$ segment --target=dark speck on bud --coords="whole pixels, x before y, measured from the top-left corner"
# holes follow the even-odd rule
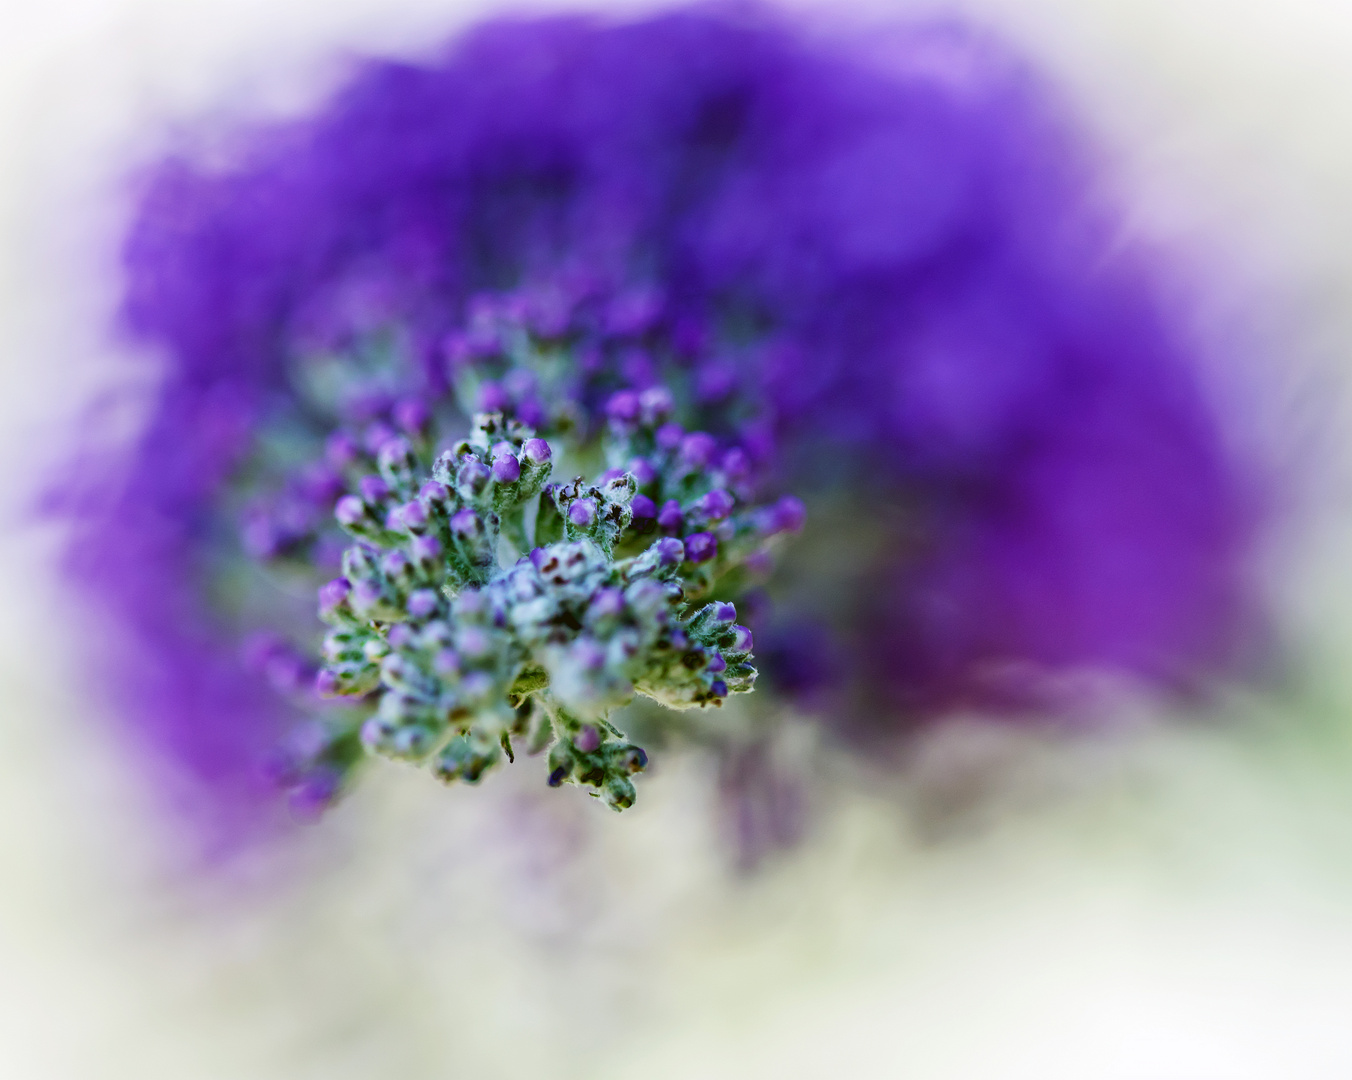
[[[494,479],[499,483],[513,483],[519,479],[521,471],[520,464],[516,457],[509,453],[503,453],[494,458],[492,469]]]
[[[538,438],[527,439],[522,448],[523,455],[531,464],[538,465],[551,460],[552,454],[551,448],[545,440]]]
[[[575,502],[569,507],[568,514],[569,521],[574,525],[580,528],[590,527],[596,520],[596,506],[594,500],[588,499],[582,499]]]
[[[573,743],[577,750],[586,755],[594,752],[601,746],[601,738],[597,728],[592,725],[584,725],[574,738]]]
[[[705,532],[693,534],[685,539],[685,553],[687,560],[693,563],[701,563],[711,560],[717,553],[717,540],[712,534]]]

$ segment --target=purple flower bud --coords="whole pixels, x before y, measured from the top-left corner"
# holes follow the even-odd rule
[[[402,576],[409,572],[411,565],[407,556],[402,550],[394,550],[384,556],[381,563],[382,572],[387,576],[393,578]]]
[[[601,618],[616,617],[624,612],[624,595],[622,591],[616,588],[607,587],[598,590],[594,596],[589,608],[589,615],[594,618]]]
[[[525,425],[532,428],[539,428],[545,424],[547,417],[544,409],[534,397],[528,397],[518,403],[516,410],[517,417]]]
[[[479,411],[487,413],[503,412],[511,405],[510,399],[504,388],[496,382],[486,381],[479,387],[478,406]]]
[[[661,566],[668,567],[677,565],[685,560],[685,544],[679,539],[672,537],[667,537],[659,540],[653,545],[653,549],[656,553]]]
[[[595,641],[589,638],[579,638],[572,647],[571,652],[572,659],[585,670],[598,670],[604,665],[606,657],[605,650]]]
[[[389,628],[387,637],[388,645],[394,649],[400,649],[408,647],[413,641],[413,630],[404,623],[398,623]]]
[[[726,683],[722,680],[715,680],[710,687],[710,691],[713,696],[719,698],[725,698],[728,694],[728,689]]]
[[[419,498],[431,504],[444,504],[449,498],[449,492],[444,484],[434,480],[424,483],[419,492]]]
[[[490,459],[495,458],[502,454],[512,454],[516,451],[513,445],[509,440],[499,440],[490,446],[489,455]]]
[[[727,664],[721,653],[715,650],[712,654],[706,666],[706,670],[711,673],[720,673],[726,670]]]
[[[619,479],[625,475],[627,470],[619,468],[612,468],[604,471],[599,478],[598,484],[603,485],[613,480]]]
[[[665,423],[655,431],[655,442],[660,449],[668,451],[673,450],[680,445],[684,435],[684,430],[678,423]]]
[[[301,498],[313,505],[323,509],[331,507],[336,499],[344,493],[344,481],[337,471],[321,462],[304,469],[297,478],[296,489]]]
[[[422,564],[433,564],[439,559],[442,553],[442,546],[440,542],[435,536],[421,535],[413,538],[409,545],[410,555],[415,562]]]
[[[399,508],[397,512],[398,519],[408,531],[417,531],[426,527],[429,519],[426,508],[421,502],[412,501]]]
[[[457,637],[456,642],[459,652],[471,660],[484,658],[492,651],[492,641],[487,632],[476,626],[469,626],[461,629]]]
[[[592,725],[584,725],[573,739],[573,745],[580,753],[589,754],[594,752],[601,746],[601,737],[596,727]]]
[[[339,695],[339,680],[336,673],[327,669],[320,669],[315,678],[315,691],[320,697],[329,698]]]
[[[538,572],[548,561],[551,557],[547,550],[542,547],[535,547],[529,553],[529,559]]]
[[[417,436],[423,433],[430,421],[430,411],[425,403],[415,398],[400,400],[391,411],[395,423],[398,428],[408,434]]]
[[[674,498],[664,503],[660,511],[657,515],[657,523],[662,530],[672,532],[678,532],[682,527],[684,519],[679,502]]]
[[[681,456],[691,467],[702,468],[708,465],[715,455],[717,448],[716,442],[712,436],[704,432],[694,432],[684,436],[679,447]]]
[[[331,614],[341,606],[351,592],[352,586],[348,579],[344,577],[338,577],[328,582],[318,590],[318,597],[319,613],[321,617]]]
[[[435,613],[438,607],[438,598],[436,592],[430,589],[420,589],[410,595],[407,605],[407,609],[411,617],[418,619],[428,618]]]
[[[457,475],[457,487],[463,492],[467,492],[473,495],[478,495],[484,490],[492,475],[490,469],[477,459],[470,458],[460,468]]]
[[[437,653],[432,662],[433,669],[438,675],[447,676],[458,674],[460,670],[460,662],[459,655],[452,649],[447,648]]]
[[[717,540],[711,533],[702,532],[693,534],[685,539],[685,552],[687,560],[693,563],[702,563],[713,559],[717,553]]]
[[[651,498],[641,494],[636,494],[631,501],[631,510],[633,519],[651,520],[655,518],[657,514],[656,506]]]
[[[674,401],[671,393],[665,386],[651,386],[644,390],[639,398],[641,416],[644,423],[652,425],[666,419],[671,413],[674,407]]]
[[[393,429],[388,425],[382,422],[377,422],[369,426],[363,434],[362,441],[367,453],[377,456],[387,442],[397,437]]]
[[[568,510],[568,519],[575,526],[581,528],[587,528],[595,523],[597,512],[595,501],[591,499],[580,499],[571,504]]]
[[[737,616],[735,605],[725,602],[716,602],[714,605],[713,618],[716,622],[724,624],[735,624]]]
[[[408,441],[401,436],[393,436],[381,445],[378,454],[379,465],[383,470],[398,469],[411,469],[415,463],[412,447]]]
[[[382,601],[383,593],[378,583],[369,579],[363,579],[354,585],[350,598],[350,603],[355,610],[363,614],[367,613]]]
[[[613,421],[624,423],[632,423],[638,419],[640,411],[640,402],[639,395],[631,390],[621,390],[612,395],[605,406],[606,416]]]
[[[797,532],[801,530],[806,520],[806,509],[801,500],[794,496],[786,495],[779,500],[774,506],[771,517],[771,527],[773,532]]]
[[[449,518],[451,530],[456,534],[463,537],[471,537],[476,536],[482,532],[482,524],[476,512],[471,507],[464,507]]]
[[[551,448],[545,440],[538,438],[533,438],[526,440],[522,448],[522,454],[531,465],[540,465],[551,460],[552,456]]]
[[[634,475],[638,487],[643,488],[653,483],[657,478],[657,474],[650,462],[641,457],[636,457],[627,464],[627,471]]]
[[[361,478],[358,484],[358,491],[362,500],[368,504],[373,505],[382,501],[389,496],[389,489],[384,479],[375,475],[368,475]]]
[[[733,483],[744,480],[749,476],[751,468],[750,458],[741,447],[733,447],[726,451],[720,464],[721,469]]]
[[[353,495],[347,495],[337,501],[334,512],[335,517],[340,524],[347,526],[355,526],[366,518],[366,508],[361,499]]]
[[[359,458],[361,450],[356,441],[347,431],[339,430],[330,435],[326,441],[325,448],[325,459],[334,467],[340,470],[347,468]]]
[[[732,647],[733,652],[750,652],[753,647],[753,636],[751,630],[744,626],[736,625],[732,629],[734,639]]]
[[[734,504],[733,497],[726,491],[722,489],[716,489],[707,493],[698,501],[697,505],[701,513],[710,520],[720,520],[725,518],[732,512]]]
[[[493,478],[499,483],[506,484],[515,482],[520,478],[521,468],[518,459],[510,453],[503,453],[494,458],[492,468]]]

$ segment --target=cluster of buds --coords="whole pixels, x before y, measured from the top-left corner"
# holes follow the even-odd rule
[[[778,537],[802,526],[802,504],[790,496],[769,505],[755,504],[750,458],[740,445],[679,426],[675,396],[662,383],[605,392],[599,409],[587,409],[576,323],[555,313],[549,322],[516,303],[482,308],[450,350],[451,378],[463,411],[474,410],[468,435],[440,450],[435,434],[437,407],[411,397],[328,434],[323,463],[302,475],[323,474],[333,520],[346,536],[340,575],[319,588],[319,616],[328,627],[315,686],[320,697],[352,702],[341,723],[307,729],[304,758],[289,773],[298,788],[336,791],[335,762],[353,764],[353,748],[427,766],[442,780],[476,782],[502,759],[548,751],[548,784],[581,784],[617,811],[634,803],[633,775],[647,766],[647,755],[617,728],[615,712],[639,693],[675,709],[715,707],[755,686],[751,634],[727,600],[766,560]],[[317,551],[323,528],[312,524],[289,541]],[[620,334],[644,327],[643,311],[621,311]],[[560,464],[596,471],[559,482]]]

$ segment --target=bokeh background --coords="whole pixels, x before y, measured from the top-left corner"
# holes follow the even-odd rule
[[[66,434],[98,399],[110,434],[139,422],[126,363],[105,333],[117,286],[112,253],[127,210],[118,179],[184,129],[297,112],[320,98],[352,52],[416,53],[488,7],[429,0],[52,0],[0,8],[0,562],[5,576],[0,663],[7,689],[0,728],[0,1076],[22,1078],[578,1077],[1335,1078],[1352,1075],[1352,375],[1352,8],[1316,0],[976,0],[963,4],[814,9],[822,20],[959,11],[1004,33],[1060,83],[1107,154],[1127,238],[1168,248],[1221,352],[1245,451],[1270,464],[1282,506],[1259,567],[1284,665],[1188,711],[1123,691],[1100,726],[1070,734],[959,717],[913,744],[902,763],[872,764],[823,748],[810,725],[790,722],[785,768],[807,764],[808,829],[801,845],[746,871],[723,835],[712,763],[695,752],[662,762],[634,811],[616,818],[509,769],[478,790],[448,790],[392,767],[379,769],[324,822],[228,856],[208,850],[180,814],[174,782],[97,706],[77,643],[91,628],[52,570],[63,531],[31,510]]]

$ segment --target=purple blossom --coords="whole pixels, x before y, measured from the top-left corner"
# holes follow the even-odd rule
[[[219,171],[177,157],[150,169],[125,247],[124,327],[170,360],[123,484],[91,462],[93,491],[70,563],[125,628],[111,657],[120,702],[149,740],[238,807],[288,712],[239,662],[233,642],[249,628],[211,598],[211,572],[223,548],[226,490],[254,452],[253,435],[271,404],[293,392],[288,367],[301,345],[342,343],[384,321],[399,321],[417,360],[413,389],[438,388],[496,346],[491,326],[454,336],[476,292],[542,273],[579,271],[617,288],[605,319],[611,331],[639,336],[664,319],[695,341],[727,323],[765,327],[763,339],[737,359],[739,386],[754,387],[763,414],[750,426],[688,433],[672,421],[657,429],[656,446],[700,468],[722,459],[734,490],[751,461],[807,490],[840,494],[841,477],[820,466],[848,453],[862,519],[888,539],[861,557],[847,604],[815,596],[811,569],[788,575],[775,633],[783,640],[831,615],[832,679],[867,687],[881,725],[969,702],[1004,703],[986,675],[996,665],[1113,667],[1171,687],[1233,667],[1251,638],[1246,563],[1257,518],[1247,476],[1227,452],[1222,425],[1197,378],[1191,349],[1144,257],[1122,245],[1116,220],[1095,207],[1095,169],[1044,86],[988,36],[948,23],[889,37],[885,57],[801,37],[787,22],[704,8],[618,24],[579,17],[488,22],[427,65],[371,61],[315,116],[258,134],[234,167]],[[325,457],[334,470],[349,472],[402,437],[377,423],[329,436]],[[384,479],[370,474],[333,511],[352,527],[391,495]],[[512,408],[508,387],[486,380],[478,389],[485,410]],[[696,532],[683,547],[693,563],[714,557],[716,537]],[[456,480],[477,492],[497,473],[476,460]],[[428,422],[417,409],[395,408],[395,423],[412,439]],[[664,419],[672,403],[640,392],[640,417]],[[802,507],[779,504],[774,529],[803,527]],[[680,505],[664,504],[657,522],[671,533],[684,528]],[[521,447],[525,463],[548,461],[549,446],[534,438]],[[637,377],[651,360],[637,350],[621,362]],[[363,608],[383,602],[367,585],[349,598]],[[452,528],[470,535],[481,523],[457,514]]]

